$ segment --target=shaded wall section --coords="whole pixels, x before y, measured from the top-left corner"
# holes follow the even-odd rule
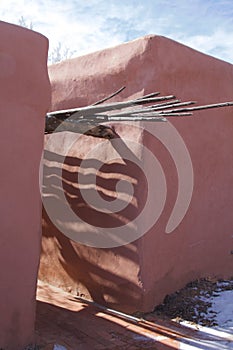
[[[232,108],[197,112],[194,117],[176,119],[170,118],[169,123],[158,124],[114,123],[114,128],[119,138],[109,141],[64,132],[46,136],[44,179],[45,210],[43,216],[43,236],[40,272],[40,278],[73,293],[128,312],[152,310],[164,297],[194,279],[207,276],[228,277],[232,275],[233,259],[231,252],[233,219],[232,215],[233,197],[232,191],[233,169],[231,152],[233,145],[232,133],[233,129]],[[233,65],[203,54],[164,37],[147,36],[125,44],[48,67],[52,86],[52,110],[69,108],[91,104],[125,85],[126,89],[112,100],[118,101],[130,99],[159,90],[162,95],[173,94],[183,100],[193,100],[203,104],[232,100],[233,92]],[[105,244],[107,228],[125,229],[127,224],[136,240],[118,247]],[[128,204],[121,211],[103,212],[117,196],[117,190],[123,204]],[[91,202],[96,190],[106,202],[99,201],[99,207]],[[125,179],[126,187],[117,188],[118,179]],[[64,204],[73,214],[63,215]],[[113,234],[116,245],[119,236]],[[130,190],[128,184],[134,192],[130,198]],[[90,201],[82,199],[87,195]],[[156,159],[151,158],[150,150]]]
[[[35,300],[35,294],[41,242],[41,197],[39,187],[39,168],[43,149],[44,117],[50,103],[50,85],[47,72],[47,58],[48,42],[46,38],[35,32],[8,23],[0,22],[0,106],[1,126],[0,149],[1,157],[0,190],[1,212],[0,228],[1,232],[0,241],[0,348],[7,349],[20,349],[33,342],[34,334]]]

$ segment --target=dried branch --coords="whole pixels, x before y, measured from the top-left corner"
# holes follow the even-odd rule
[[[98,105],[112,98],[121,92],[126,88],[126,86],[122,86],[122,87],[112,94],[98,101],[91,105],[94,106]]]
[[[159,92],[155,92],[136,99],[122,102],[117,102],[99,105],[119,93],[126,87],[122,87],[111,95],[91,105],[80,108],[76,108],[51,112],[46,115],[46,122],[45,133],[51,133],[59,131],[68,131],[90,135],[97,137],[106,138],[110,139],[116,137],[114,130],[107,126],[99,124],[108,121],[121,121],[140,121],[161,122],[165,122],[168,120],[164,117],[183,117],[192,116],[193,111],[224,107],[233,106],[233,101],[200,106],[180,108],[179,107],[187,106],[197,103],[193,101],[182,102],[173,95],[163,96],[158,97]],[[141,109],[137,107],[141,105]],[[166,101],[162,103],[157,102]],[[143,106],[148,104],[150,106]],[[115,113],[111,111],[116,111]]]
[[[126,116],[122,116],[114,115],[115,116],[110,115],[108,118],[108,121],[153,121],[157,122],[158,121],[168,121],[163,117],[166,116],[175,117],[192,116],[192,113],[163,113],[162,115],[157,113],[145,113],[141,114],[133,113],[135,114],[130,114]]]
[[[154,92],[149,94],[142,96],[144,97],[137,98],[137,100],[140,100],[153,97],[160,95],[160,92]]]
[[[48,119],[51,116],[56,116],[62,119],[66,119],[67,118],[75,113],[75,116],[78,117],[82,116],[85,117],[92,116],[97,113],[108,112],[106,111],[115,110],[131,107],[136,105],[145,104],[162,101],[174,99],[175,97],[174,95],[170,95],[168,96],[158,97],[141,99],[125,101],[123,102],[117,102],[108,104],[93,106],[88,106],[80,108],[72,108],[74,109],[56,111],[48,113],[47,115]]]
[[[174,109],[169,111],[170,113],[177,112],[183,112],[190,111],[203,110],[217,108],[225,107],[229,106],[233,106],[233,101],[231,102],[227,102],[214,104],[199,106],[187,108],[179,109]]]
[[[188,101],[186,102],[182,102],[172,103],[174,104],[170,103],[168,104],[163,106],[159,106],[153,105],[155,106],[151,107],[154,111],[157,111],[162,109],[162,110],[174,107],[177,107],[191,105],[197,103],[194,101]],[[178,99],[177,101],[179,101]]]
[[[175,104],[181,102],[180,100],[176,99],[177,100],[167,101],[163,103],[159,103],[145,107],[143,108],[145,108],[149,109],[147,108],[163,107],[163,106]]]
[[[153,115],[155,111],[159,111],[160,109],[165,110],[163,109],[170,108],[176,106],[181,106],[194,104],[195,102],[192,101],[179,103],[180,102],[179,100],[175,100],[174,102],[179,101],[176,103],[170,103],[172,102],[162,104],[155,107],[156,105],[151,106],[149,107],[145,107],[141,109],[128,110],[124,112],[114,114],[110,114],[108,119],[106,120],[113,120],[112,117],[116,117],[130,116],[133,118],[134,115],[137,114],[145,114],[143,115],[150,113],[151,117]],[[158,113],[161,114],[161,112]],[[168,113],[171,114],[171,112]]]

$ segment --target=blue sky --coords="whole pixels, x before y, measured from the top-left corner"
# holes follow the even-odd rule
[[[132,40],[147,34],[156,34],[165,36],[180,42],[198,50],[229,62],[233,64],[233,0],[181,0],[177,1],[171,0],[146,0],[142,1],[132,0],[125,1],[115,0],[88,0],[84,1],[78,0],[0,0],[0,20],[17,24],[22,15],[28,23],[33,22],[33,29],[43,34],[49,38],[51,51],[60,41],[63,47],[75,51],[74,57]]]

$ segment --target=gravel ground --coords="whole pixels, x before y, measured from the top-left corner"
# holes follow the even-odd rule
[[[233,278],[229,280],[223,280],[203,279],[197,280],[188,284],[182,289],[166,297],[161,305],[157,306],[152,314],[171,319],[175,319],[177,322],[186,321],[192,322],[203,326],[212,327],[216,327],[218,326],[224,328],[228,327],[233,333]]]

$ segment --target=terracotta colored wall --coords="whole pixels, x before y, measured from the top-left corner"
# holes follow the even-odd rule
[[[47,209],[56,208],[53,212],[43,213],[43,239],[40,272],[40,278],[74,293],[82,294],[99,302],[127,311],[149,311],[168,294],[183,286],[189,281],[205,276],[226,277],[232,275],[233,260],[232,251],[232,218],[233,195],[232,191],[233,169],[231,152],[233,144],[232,134],[233,130],[232,108],[197,112],[194,117],[179,120],[170,119],[171,124],[145,123],[142,130],[139,124],[114,124],[115,129],[120,138],[113,142],[67,133],[61,133],[47,137],[45,159],[45,196]],[[49,72],[52,85],[52,110],[76,107],[92,103],[125,85],[127,89],[113,100],[128,99],[159,90],[162,94],[174,94],[182,100],[194,100],[201,104],[232,100],[233,92],[233,65],[200,53],[164,37],[148,36],[129,43],[51,66]],[[134,197],[125,210],[115,213],[106,214],[92,208],[82,200],[81,190],[92,193],[90,185],[85,187],[85,183],[95,186],[95,180],[90,175],[101,160],[104,164],[96,176],[98,189],[104,199],[110,201],[115,198],[117,179],[127,176],[134,189]],[[77,243],[85,239],[89,245],[93,245],[93,232],[86,222],[99,227],[99,237],[104,240],[104,228],[124,225],[142,213],[132,230],[135,236],[142,235],[138,240],[120,247],[110,248],[96,248]],[[165,232],[179,193],[178,214],[187,207],[192,175],[194,175],[194,184],[191,202],[184,218],[177,227],[170,221],[171,233]],[[65,218],[58,230],[52,222],[59,221],[63,201],[67,201],[78,219]],[[147,224],[157,213],[158,219],[147,233],[143,235]],[[147,149],[151,150],[158,160],[153,169]],[[153,178],[154,184],[150,190],[151,197],[148,201],[147,180]],[[77,182],[77,176],[81,172],[84,183]],[[80,162],[87,156],[88,160],[84,165]],[[62,230],[76,240],[68,239]],[[164,198],[164,208],[159,207]],[[144,206],[149,200],[149,205],[144,211]],[[80,216],[84,222],[80,223]]]
[[[50,86],[47,71],[47,58],[48,42],[46,38],[35,32],[0,21],[0,105],[1,127],[0,150],[1,155],[0,192],[0,205],[1,209],[0,232],[0,348],[18,350],[33,342],[34,333],[35,295],[41,240],[41,199],[39,187],[39,166],[43,150],[44,116],[50,102]]]

